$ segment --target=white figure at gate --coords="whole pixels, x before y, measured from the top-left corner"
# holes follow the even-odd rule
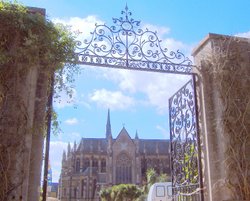
[[[148,194],[147,201],[171,201],[172,199],[172,183],[170,182],[163,182],[161,183],[156,183],[151,186]]]

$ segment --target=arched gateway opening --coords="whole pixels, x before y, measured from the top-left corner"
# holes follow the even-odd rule
[[[171,171],[172,183],[172,194],[174,200],[203,200],[203,192],[196,189],[202,189],[201,154],[199,136],[197,108],[196,91],[196,75],[193,71],[195,67],[192,65],[192,61],[179,51],[175,52],[161,46],[161,40],[158,38],[157,33],[147,29],[143,31],[140,27],[140,22],[131,18],[132,14],[126,6],[124,11],[121,12],[122,16],[119,18],[113,18],[113,26],[101,25],[97,25],[91,34],[90,40],[79,41],[77,52],[79,59],[79,64],[110,68],[166,73],[177,74],[190,75],[191,79],[173,95],[169,100],[169,116],[170,138]],[[116,169],[116,179],[117,183],[130,183],[131,179],[131,169],[130,158],[125,154],[121,154],[116,160],[118,165]]]

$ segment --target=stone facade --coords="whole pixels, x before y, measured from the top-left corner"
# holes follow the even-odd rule
[[[139,139],[137,132],[134,139],[131,138],[125,127],[122,128],[116,139],[112,139],[109,111],[108,116],[106,130],[106,138],[83,138],[77,147],[76,143],[72,149],[69,144],[68,149],[68,153],[64,152],[62,162],[62,169],[59,187],[60,189],[60,199],[63,201],[69,200],[74,201],[87,201],[98,200],[98,193],[100,188],[122,183],[130,183],[140,185],[142,185],[145,180],[145,173],[148,168],[154,168],[159,173],[166,173],[170,175],[169,140]]]

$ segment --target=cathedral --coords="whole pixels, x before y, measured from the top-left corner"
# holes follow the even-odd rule
[[[74,144],[73,148],[68,145],[67,155],[65,151],[63,153],[61,174],[59,184],[59,199],[62,201],[99,201],[98,193],[102,187],[103,188],[122,183],[127,184],[135,184],[140,186],[144,184],[147,169],[154,168],[159,173],[165,173],[170,174],[169,140],[147,139],[140,139],[136,131],[134,139],[131,138],[125,127],[123,127],[115,140],[112,136],[109,109],[108,111],[106,129],[106,138],[83,138],[78,145]]]

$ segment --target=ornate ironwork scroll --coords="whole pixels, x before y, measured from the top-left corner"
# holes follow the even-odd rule
[[[194,80],[192,79],[188,82],[178,91],[169,99],[170,127],[171,150],[172,182],[174,189],[178,189],[178,187],[190,186],[191,185],[196,185],[200,188],[199,155],[200,157],[199,148],[199,142],[197,128],[197,119],[195,97],[194,84]]]
[[[91,38],[78,43],[78,48],[77,52],[79,56],[79,62],[82,64],[110,67],[135,69],[142,70],[165,71],[172,73],[190,73],[192,69],[192,64],[191,60],[178,50],[175,52],[161,47],[161,41],[158,37],[156,32],[151,31],[147,29],[143,31],[140,27],[140,21],[135,20],[131,17],[132,15],[127,6],[126,6],[124,11],[121,12],[122,16],[119,18],[113,18],[114,26],[100,25],[96,25],[95,30],[89,34],[91,34]]]

